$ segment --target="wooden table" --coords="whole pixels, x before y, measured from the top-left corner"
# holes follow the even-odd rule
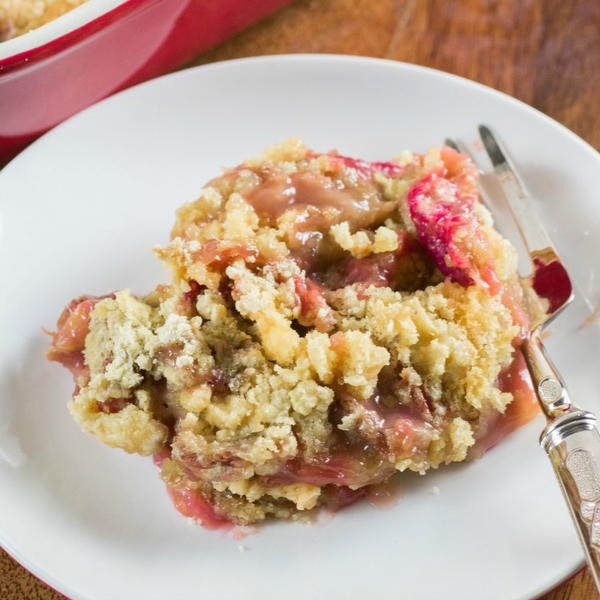
[[[264,54],[308,52],[355,54],[382,57],[430,66],[473,79],[508,93],[536,107],[570,128],[598,149],[600,145],[600,120],[597,116],[600,106],[600,0],[420,0],[300,0],[218,47],[198,57],[192,65],[239,57]],[[62,597],[38,581],[3,553],[0,557],[0,599],[5,600],[56,600]],[[588,573],[584,571],[546,596],[543,600],[592,600],[598,598]]]

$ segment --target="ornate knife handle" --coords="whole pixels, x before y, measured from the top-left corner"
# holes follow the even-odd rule
[[[568,505],[584,549],[591,572],[599,590],[600,576],[600,435],[598,430],[596,417],[588,412],[576,410],[565,414],[549,424],[543,432],[540,440],[550,459]]]

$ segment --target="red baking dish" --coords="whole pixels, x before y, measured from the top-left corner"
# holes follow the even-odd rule
[[[0,162],[7,160],[38,136],[79,110],[116,91],[164,73],[185,62],[288,2],[283,0],[89,0],[87,2],[46,25],[16,38],[0,43]]]

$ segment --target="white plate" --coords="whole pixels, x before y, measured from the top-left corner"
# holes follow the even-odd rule
[[[0,541],[25,567],[74,600],[187,600],[191,598],[285,600],[369,598],[507,600],[532,598],[574,571],[582,556],[557,486],[537,439],[542,426],[541,417],[472,464],[444,469],[424,477],[406,475],[402,500],[387,510],[360,504],[321,525],[274,524],[241,542],[189,525],[172,507],[151,461],[106,448],[78,430],[64,407],[73,387],[65,370],[44,360],[45,338],[39,326],[52,326],[64,303],[81,292],[95,294],[127,286],[142,294],[166,276],[149,248],[167,239],[175,207],[196,197],[203,181],[273,142],[298,135],[314,148],[383,160],[407,148],[423,150],[450,135],[472,141],[479,121],[495,126],[509,144],[580,289],[595,301],[597,292],[590,263],[600,254],[599,156],[576,136],[536,111],[508,97],[468,81],[415,66],[369,59],[328,56],[279,56],[229,62],[184,71],[140,85],[104,101],[59,126],[22,153],[0,173],[2,236],[0,243],[0,424]],[[578,328],[589,309],[581,299],[556,324],[549,346],[577,401],[587,408],[600,409],[597,328]]]

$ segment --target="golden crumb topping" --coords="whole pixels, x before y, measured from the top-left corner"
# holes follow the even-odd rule
[[[86,0],[0,0],[0,42],[23,34],[55,19],[83,3]]]
[[[501,417],[514,396],[498,380],[511,361],[522,326],[515,251],[494,229],[489,213],[480,205],[475,185],[476,171],[467,158],[447,148],[430,150],[426,155],[405,155],[397,162],[371,163],[334,154],[315,154],[293,139],[209,181],[197,200],[179,209],[170,244],[155,249],[171,274],[171,284],[160,286],[143,299],[124,289],[106,298],[72,302],[61,317],[49,356],[71,368],[79,386],[69,408],[82,427],[108,445],[143,454],[160,453],[163,476],[180,511],[204,522],[250,523],[271,516],[289,518],[322,505],[338,509],[360,496],[370,486],[406,469],[420,472],[466,458],[470,448]]]

